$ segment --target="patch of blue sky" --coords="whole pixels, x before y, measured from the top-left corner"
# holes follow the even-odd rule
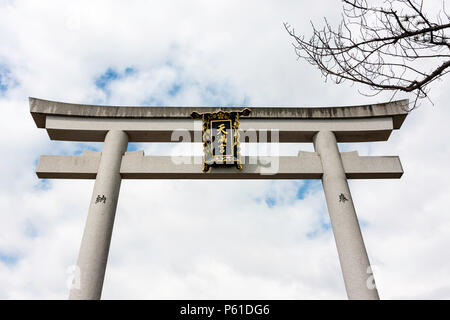
[[[12,266],[18,263],[19,257],[17,254],[5,253],[0,251],[0,262],[8,266]]]
[[[304,181],[298,189],[297,194],[297,199],[299,199],[303,200],[308,192],[312,192],[310,191],[317,186],[320,182],[315,180],[304,180]]]
[[[110,67],[103,73],[98,77],[96,78],[94,82],[96,87],[108,93],[108,87],[111,82],[125,78],[132,75],[136,73],[137,71],[135,68],[131,67],[127,67],[122,71],[124,72],[120,72],[115,69]]]
[[[39,160],[40,157],[38,156],[36,157],[35,157],[33,161],[33,165],[34,169],[36,169],[38,164]]]
[[[128,143],[127,152],[137,151],[138,150],[142,150],[143,148],[143,147],[141,143]]]
[[[277,203],[276,199],[274,197],[268,196],[270,197],[266,197],[265,200],[266,205],[270,208],[273,208]]]
[[[97,152],[101,152],[103,143],[102,142],[99,142],[95,143],[75,143],[76,147],[76,149],[73,154],[74,155],[80,155],[86,150]]]
[[[270,189],[263,198],[258,198],[255,200],[260,201],[264,201],[266,205],[270,208],[272,208],[280,204],[280,199],[284,204],[289,203],[293,203],[297,199],[301,199],[303,198],[299,198],[299,193],[303,195],[305,193],[306,193],[310,185],[306,183],[302,183],[301,181],[295,181],[293,187],[297,187],[298,185],[298,189],[296,197],[291,199],[287,199],[282,196],[283,195],[278,194],[278,195],[274,194]],[[306,180],[307,182],[311,180]]]
[[[0,74],[0,93],[3,93],[7,91],[8,89],[8,87],[5,81],[3,81],[3,78],[1,72]]]
[[[5,66],[1,65],[0,66],[0,92],[5,92],[8,88],[8,87],[7,83],[6,78],[9,72],[9,71]]]
[[[25,227],[24,232],[26,236],[27,237],[31,239],[38,237],[38,231],[34,224],[30,221],[28,221],[25,223]]]
[[[331,231],[331,226],[330,222],[320,221],[320,225],[312,231],[307,233],[306,235],[307,239],[311,240],[316,238],[321,235],[321,234],[326,233]]]
[[[43,153],[55,155],[80,155],[84,150],[97,151],[101,151],[104,142],[78,142],[56,141],[50,141],[48,145],[48,149],[44,150]],[[34,159],[35,168],[36,167],[39,159],[39,156]]]
[[[119,74],[113,69],[109,68],[101,75],[95,80],[95,84],[97,88],[101,89],[105,89],[109,83],[119,78]]]
[[[125,76],[134,75],[132,74],[136,73],[136,69],[132,67],[128,67],[126,68],[125,68],[124,72]]]
[[[174,83],[170,88],[168,92],[169,95],[172,96],[172,97],[177,95],[180,91],[182,87],[182,85],[177,83]]]
[[[49,190],[52,188],[52,184],[51,180],[47,179],[38,179],[34,187],[38,190],[44,191]]]
[[[13,77],[11,72],[9,68],[4,64],[0,64],[0,95],[4,95],[9,89],[18,85],[18,81]]]

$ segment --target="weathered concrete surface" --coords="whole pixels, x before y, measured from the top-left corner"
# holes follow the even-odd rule
[[[210,112],[220,110],[237,110],[241,108],[199,107],[120,107],[71,104],[30,98],[30,111],[38,128],[46,128],[51,140],[81,141],[102,141],[106,133],[110,130],[122,130],[128,134],[130,142],[173,142],[172,134],[176,130],[187,130],[190,134],[189,142],[194,141],[195,136],[200,141],[201,124],[200,120],[193,120],[190,115],[193,111],[204,112]],[[261,131],[268,130],[279,130],[279,140],[271,140],[267,142],[312,142],[312,137],[319,131],[333,131],[338,142],[356,142],[383,141],[387,140],[394,129],[399,129],[407,114],[408,99],[393,102],[361,106],[315,108],[283,107],[253,107],[249,116],[242,117],[240,121],[240,128],[243,134],[250,129],[256,130],[258,139]]]
[[[261,158],[253,157],[243,157],[244,164],[242,171],[232,168],[212,168],[211,173],[202,173],[202,157],[144,156],[143,150],[133,152],[126,152],[122,159],[120,172],[123,179],[321,179],[323,174],[322,164],[317,152],[299,152],[298,157],[265,157]],[[39,178],[86,179],[95,179],[100,158],[100,153],[89,152],[79,156],[41,156],[36,172]],[[354,179],[400,178],[403,172],[399,157],[393,157],[359,156],[356,151],[341,153],[342,160],[347,178]]]
[[[47,116],[45,126],[51,139],[55,140],[78,141],[103,141],[105,134],[110,130],[121,130],[127,133],[131,142],[169,142],[180,141],[173,134],[181,130],[187,133],[187,138],[183,142],[201,142],[201,120],[175,118],[171,119],[162,119],[158,118],[148,119],[104,118],[94,118],[59,116]],[[283,119],[253,119],[241,118],[240,123],[241,140],[254,136],[256,142],[266,142],[261,140],[263,135],[267,136],[267,142],[311,142],[315,133],[321,130],[334,131],[339,142],[384,141],[388,139],[393,129],[393,121],[391,117],[376,117],[371,118],[337,119],[333,120],[327,119],[293,119],[289,120]],[[279,133],[272,139],[271,130],[275,130]]]
[[[321,131],[314,138],[314,143],[315,149],[320,156],[323,167],[323,172],[322,181],[331,222],[339,257],[347,294],[349,299],[379,299],[377,289],[371,286],[371,269],[367,253],[364,244],[356,213],[347,180],[343,162],[344,160],[339,152],[334,133]]]
[[[83,300],[100,299],[109,250],[115,215],[118,200],[121,181],[120,169],[122,157],[127,148],[128,142],[128,137],[123,131],[110,131],[106,136],[104,146],[101,155],[90,205],[78,259],[76,274],[78,287],[72,287],[69,299],[76,300]],[[87,158],[99,158],[96,156],[88,155]],[[87,163],[83,161],[79,165],[84,165]]]
[[[61,116],[82,117],[95,118],[128,118],[135,119],[158,118],[167,118],[171,119],[180,118],[188,119],[193,111],[206,112],[213,112],[220,109],[217,107],[130,107],[104,106],[64,103],[45,100],[29,97],[30,111],[36,123],[39,128],[44,128],[46,115]],[[394,129],[399,129],[404,120],[407,115],[408,100],[400,100],[386,103],[355,106],[333,107],[251,107],[252,111],[248,119],[344,119],[355,118],[392,117],[394,121]],[[225,107],[220,110],[238,110],[243,109],[240,107]]]
[[[42,155],[40,157],[36,171],[38,178],[45,179],[61,178],[62,179],[95,179],[96,177],[100,162],[101,153],[85,150],[81,156],[56,156]]]

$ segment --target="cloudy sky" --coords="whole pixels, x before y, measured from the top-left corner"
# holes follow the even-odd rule
[[[330,106],[366,104],[387,101],[387,96],[367,97],[359,95],[357,86],[324,83],[318,71],[303,61],[297,61],[289,37],[281,24],[286,21],[295,26],[297,32],[310,35],[310,19],[319,24],[325,15],[331,23],[338,22],[341,11],[341,2],[330,0],[313,7],[310,1],[205,1],[24,1],[0,0],[0,214],[0,299],[67,299],[70,274],[77,257],[94,181],[60,180],[38,180],[34,172],[41,154],[67,155],[80,154],[84,149],[101,150],[101,144],[50,141],[45,130],[37,129],[29,113],[28,97],[89,104],[160,106],[169,105],[200,106]],[[320,181],[141,181],[123,180],[103,292],[105,299],[347,299]],[[342,151],[358,150],[361,155],[400,155],[405,173],[400,180],[351,180],[350,185],[381,299],[411,299],[450,298],[450,218],[449,201],[450,155],[448,124],[450,117],[450,82],[448,77],[434,84],[430,95],[434,105],[427,102],[409,115],[400,131],[395,131],[388,142],[339,145]],[[188,152],[172,145],[132,144],[129,150],[144,149],[147,155]],[[282,155],[294,155],[300,150],[313,151],[310,144],[289,144],[281,148]],[[218,186],[226,191],[230,201],[217,208],[223,194],[216,191]]]

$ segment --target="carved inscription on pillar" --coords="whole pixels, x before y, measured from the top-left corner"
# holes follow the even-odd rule
[[[96,199],[95,204],[103,202],[104,203],[106,203],[106,199],[105,195],[100,196],[99,194]]]

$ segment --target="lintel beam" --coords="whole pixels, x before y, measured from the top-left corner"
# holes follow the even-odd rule
[[[242,171],[232,168],[212,168],[210,173],[202,173],[202,157],[162,156],[144,156],[143,151],[126,152],[123,157],[120,172],[123,179],[321,179],[323,171],[319,156],[314,152],[299,152],[298,156],[264,157],[245,157]],[[39,178],[82,179],[95,179],[100,158],[100,153],[88,151],[79,156],[41,156],[36,172]],[[376,156],[359,156],[356,151],[341,153],[343,163],[347,178],[352,179],[393,179],[402,177],[403,171],[399,158],[395,156],[382,157]]]
[[[103,141],[106,134],[109,130],[121,130],[127,133],[130,142],[178,142],[178,139],[174,139],[174,133],[183,132],[189,133],[188,142],[201,142],[201,120],[185,119],[123,119],[107,118],[99,119],[78,117],[78,118],[63,116],[47,116],[45,126],[51,140],[80,141]],[[312,138],[316,132],[324,130],[334,132],[339,142],[355,142],[384,141],[388,139],[393,129],[393,120],[389,117],[376,117],[378,118],[328,120],[324,119],[303,119],[283,120],[249,119],[241,118],[240,123],[241,140],[256,133],[255,139],[261,142],[261,134],[267,133],[267,142],[312,142]],[[271,134],[272,130],[279,131],[275,139]]]
[[[172,142],[172,133],[176,130],[187,130],[191,136],[190,142],[194,142],[197,133],[201,131],[201,125],[199,120],[195,121],[190,116],[193,111],[202,112],[212,112],[220,110],[233,111],[237,107],[131,107],[88,105],[66,103],[30,98],[29,101],[31,114],[38,128],[45,128],[52,140],[79,141],[103,141],[108,130],[120,130],[126,132],[131,142]],[[356,106],[332,107],[251,107],[251,114],[240,118],[240,130],[244,133],[251,128],[257,130],[257,134],[265,130],[279,130],[279,140],[271,140],[267,142],[312,142],[312,137],[319,131],[333,131],[338,142],[359,142],[384,141],[388,139],[392,131],[400,128],[408,113],[408,99],[390,102]]]

